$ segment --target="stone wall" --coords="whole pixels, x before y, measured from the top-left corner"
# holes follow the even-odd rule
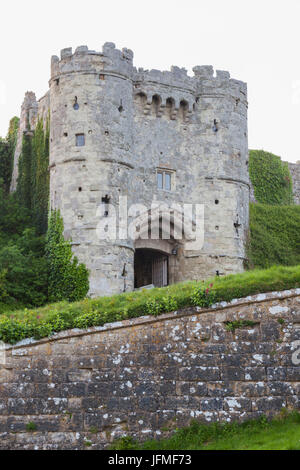
[[[283,408],[299,409],[300,368],[297,364],[297,343],[300,339],[300,289],[260,295],[215,306],[209,310],[189,309],[156,317],[144,317],[82,331],[74,330],[34,343],[26,342],[6,349],[0,369],[0,449],[103,449],[114,439],[126,435],[143,439],[167,435],[173,429],[187,424],[194,418],[205,422],[241,420],[277,413]],[[252,321],[250,326],[228,331],[225,324],[229,321]],[[30,423],[32,433],[27,429]]]
[[[299,205],[300,203],[300,162],[294,163],[288,162],[289,169],[291,174],[293,186],[293,191],[294,203]]]

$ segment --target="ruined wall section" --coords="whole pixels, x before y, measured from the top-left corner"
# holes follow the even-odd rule
[[[298,205],[300,204],[300,162],[293,163],[289,162],[288,161],[288,165],[292,179],[294,203]]]
[[[14,157],[12,178],[11,185],[11,191],[15,191],[17,187],[18,171],[18,165],[20,156],[22,149],[22,142],[24,133],[27,132],[33,131],[35,128],[38,116],[42,118],[45,123],[49,112],[50,103],[48,91],[41,99],[37,101],[35,93],[31,92],[26,92],[25,97],[23,103],[21,107],[20,122],[17,139],[17,142]]]
[[[193,418],[206,423],[218,421],[230,422],[239,421],[277,414],[283,409],[299,409],[300,370],[299,363],[300,315],[300,290],[262,294],[218,305],[209,310],[188,309],[156,317],[143,317],[85,330],[72,330],[31,344],[29,340],[0,353],[0,449],[104,449],[116,438],[128,436],[141,440],[166,437],[175,429],[189,424]],[[235,322],[238,327],[229,332],[226,322]],[[34,429],[28,433],[27,426],[30,422]]]
[[[14,157],[12,178],[11,185],[11,191],[15,191],[17,187],[18,171],[18,165],[19,159],[22,149],[22,145],[23,137],[24,133],[29,131],[29,129],[34,129],[37,115],[38,111],[38,105],[35,94],[32,92],[26,92],[24,100],[21,107],[20,122],[17,139],[17,142]]]

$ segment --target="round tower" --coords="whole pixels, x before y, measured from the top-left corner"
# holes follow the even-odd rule
[[[196,170],[200,178],[198,187],[203,196],[203,201],[205,205],[205,239],[203,251],[206,278],[209,275],[234,273],[243,271],[246,258],[245,247],[247,239],[249,224],[249,196],[250,190],[248,166],[247,104],[247,87],[245,83],[231,78],[229,72],[217,71],[215,77],[212,66],[198,66],[193,69],[198,83],[197,88],[198,97],[196,111],[199,137],[194,139],[198,140],[199,156]]]
[[[125,49],[118,51],[112,43],[105,43],[102,53],[91,51],[85,46],[78,47],[73,54],[71,48],[62,49],[60,59],[54,55],[51,62],[50,99],[51,104],[50,113],[51,126],[50,143],[50,194],[51,208],[59,209],[64,220],[65,236],[72,239],[73,250],[80,261],[85,263],[90,272],[90,295],[107,295],[133,289],[133,265],[134,251],[132,243],[125,238],[119,240],[118,221],[115,211],[119,204],[119,197],[131,194],[130,186],[132,166],[133,90],[132,80],[133,68],[132,64],[133,54],[130,50]]]

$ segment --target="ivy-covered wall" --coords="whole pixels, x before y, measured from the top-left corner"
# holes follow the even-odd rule
[[[262,150],[249,150],[249,170],[252,186],[251,190],[252,194],[250,208],[250,228],[247,252],[249,268],[265,268],[275,265],[295,265],[300,263],[300,206],[295,204],[293,189],[293,179],[287,162],[283,162],[280,157]]]
[[[0,137],[0,176],[1,184],[3,185],[4,191],[7,194],[9,191],[11,181],[13,166],[13,159],[16,143],[17,135],[19,124],[19,118],[15,117],[10,120],[8,133],[5,139]]]
[[[250,268],[267,268],[274,265],[295,265],[300,264],[300,205],[283,206],[279,205],[256,204],[250,203],[250,235],[247,250],[247,254]]]
[[[20,203],[31,210],[34,224],[38,233],[42,234],[46,232],[47,228],[49,192],[49,174],[48,170],[49,162],[49,132],[50,128],[49,117],[44,125],[43,119],[38,119],[36,127],[34,131],[29,130],[23,134],[22,151],[19,160],[19,166],[17,192]]]
[[[276,205],[288,205],[293,204],[293,191],[292,178],[289,170],[288,163],[282,161],[280,157],[268,152],[261,150],[249,150],[249,172],[251,181],[254,191],[254,196],[256,201],[263,204]]]

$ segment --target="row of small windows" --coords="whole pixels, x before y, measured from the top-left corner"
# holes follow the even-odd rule
[[[145,93],[141,92],[135,95],[135,100],[136,104],[145,115],[149,115],[151,114],[158,117],[162,116],[164,114],[172,120],[176,119],[178,117],[184,120],[188,117],[190,111],[189,108],[189,103],[185,100],[181,100],[178,109],[176,107],[175,101],[172,97],[168,97],[164,105],[162,102],[162,98],[158,95],[152,96],[151,102],[148,101]]]

